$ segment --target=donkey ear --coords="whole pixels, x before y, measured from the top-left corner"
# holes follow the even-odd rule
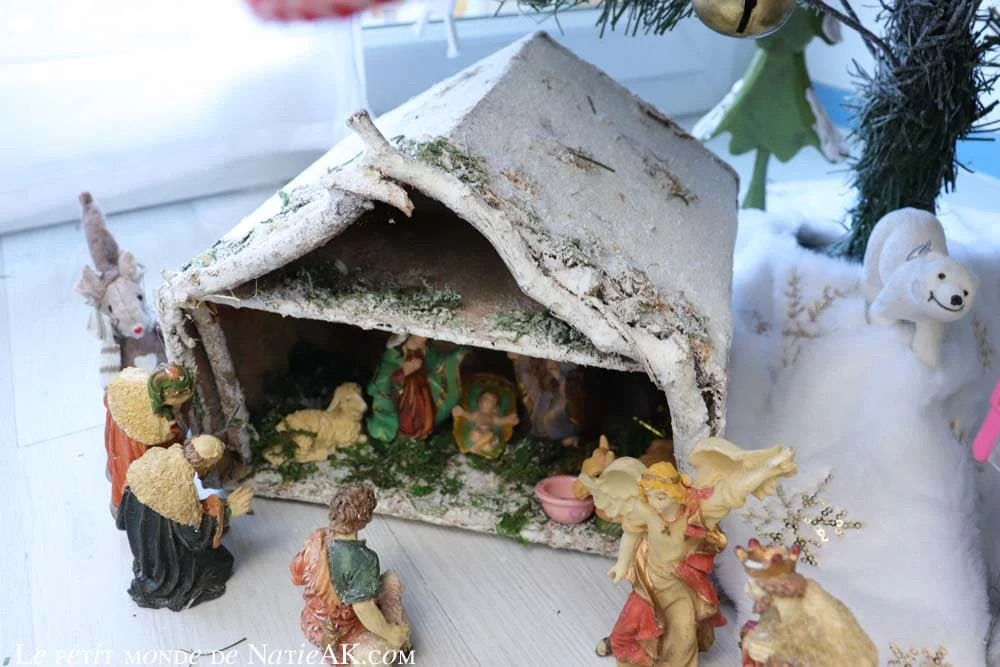
[[[99,277],[90,266],[84,266],[81,277],[76,286],[76,291],[85,297],[90,304],[94,305],[99,305],[103,298],[106,291],[106,288]]]
[[[129,251],[123,251],[119,258],[118,265],[120,274],[133,281],[137,282],[142,278],[144,270],[144,266],[136,260],[133,254]]]

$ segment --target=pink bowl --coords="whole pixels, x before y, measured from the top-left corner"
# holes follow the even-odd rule
[[[541,503],[546,515],[553,521],[564,524],[578,524],[590,517],[594,510],[594,504],[592,498],[581,500],[574,495],[572,489],[577,477],[569,475],[556,475],[542,480],[536,486],[534,490]]]

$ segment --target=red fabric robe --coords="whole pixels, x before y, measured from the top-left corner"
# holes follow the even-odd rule
[[[422,367],[406,376],[401,369],[393,375],[393,381],[400,383],[398,403],[399,434],[417,440],[427,439],[433,431],[435,419],[435,407],[427,372],[426,366]],[[420,357],[422,364],[426,364],[423,357],[418,351],[406,350],[405,355],[405,362]]]
[[[327,555],[327,530],[317,528],[307,539],[302,549],[294,558],[290,567],[292,584],[305,587],[303,595],[305,605],[300,616],[300,627],[310,643],[324,651],[331,646],[338,656],[339,645],[353,643],[366,630],[358,618],[351,605],[343,604],[338,597],[331,582],[330,571]]]

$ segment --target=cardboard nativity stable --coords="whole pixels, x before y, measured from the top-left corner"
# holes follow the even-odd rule
[[[290,358],[302,343],[329,354],[330,363],[351,364],[372,374],[391,334],[409,333],[472,349],[494,369],[508,363],[506,351],[584,366],[592,387],[635,402],[619,410],[637,415],[649,391],[665,401],[679,461],[699,438],[723,433],[731,327],[732,255],[737,223],[737,175],[680,127],[541,32],[518,41],[374,121],[362,112],[347,120],[353,133],[208,249],[170,277],[158,294],[169,357],[198,370],[195,429],[226,434],[236,476],[250,471],[255,428],[275,379],[289,372]],[[519,534],[527,540],[610,553],[614,543],[583,528],[551,524],[521,495],[505,491],[493,475],[454,461],[465,488],[447,495],[381,488],[379,508],[383,513],[488,531],[512,511],[527,515]],[[252,482],[260,495],[326,503],[344,471],[326,464],[294,482],[269,472],[257,472]]]

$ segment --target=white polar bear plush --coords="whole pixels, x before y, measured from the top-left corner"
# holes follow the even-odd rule
[[[979,282],[978,277],[949,255],[945,235],[940,221],[931,213],[916,208],[905,208],[888,213],[876,225],[869,239],[864,259],[863,282],[870,323],[882,326],[891,326],[897,321],[908,321],[914,324],[912,348],[918,359],[928,367],[937,367],[946,324],[962,318],[971,308]]]

